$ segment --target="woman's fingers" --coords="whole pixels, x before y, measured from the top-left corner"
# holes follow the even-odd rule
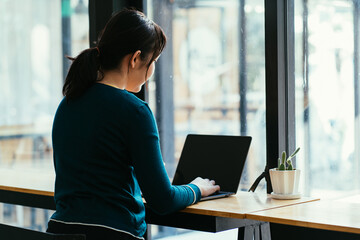
[[[200,188],[201,194],[203,197],[206,196],[207,196],[215,192],[220,190],[220,186],[218,185],[214,185],[216,184],[215,180],[206,179],[200,178],[202,177],[197,177],[196,179],[191,182],[192,183],[196,185]]]
[[[205,178],[204,181],[213,185],[215,185],[215,180],[211,180],[207,178]]]

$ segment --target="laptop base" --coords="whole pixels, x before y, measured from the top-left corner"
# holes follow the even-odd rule
[[[201,198],[200,201],[203,201],[215,199],[228,197],[235,194],[234,192],[224,192],[221,191],[217,192],[211,195],[204,197]]]

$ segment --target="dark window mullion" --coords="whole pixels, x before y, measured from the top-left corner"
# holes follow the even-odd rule
[[[285,14],[286,20],[286,24],[285,29],[286,33],[285,36],[286,40],[285,41],[286,45],[283,47],[286,47],[286,62],[287,64],[285,69],[286,71],[286,93],[285,91],[286,97],[286,120],[287,124],[286,131],[286,151],[290,154],[295,150],[296,146],[296,137],[295,128],[296,124],[295,119],[295,46],[294,33],[295,29],[294,20],[294,0],[284,2],[287,4],[286,8],[287,14]],[[292,162],[296,165],[295,158]]]
[[[142,11],[144,8],[143,0],[100,0],[102,1],[94,0],[89,0],[89,26],[90,44],[89,42],[90,47],[95,47],[97,44],[98,36],[102,29],[103,29],[113,13],[120,10],[124,8],[128,8],[132,7]],[[134,94],[138,97],[143,100],[145,100],[145,95],[146,95],[144,86],[141,90],[141,92]]]
[[[265,176],[267,184],[267,192],[271,194],[272,188],[268,170],[277,166],[277,160],[283,150],[289,152],[289,148],[293,147],[295,138],[294,119],[294,77],[294,66],[288,67],[294,64],[294,53],[287,50],[293,49],[293,36],[291,36],[293,29],[289,33],[288,28],[293,28],[293,10],[292,8],[288,16],[288,7],[293,8],[293,2],[288,5],[287,0],[279,0],[273,1],[265,0],[265,55],[266,77],[266,120],[267,156],[265,172]],[[288,44],[291,40],[291,45]]]
[[[104,0],[100,1],[94,0],[89,0],[89,36],[90,44],[89,42],[90,47],[95,47],[97,44],[98,36],[100,32],[104,27],[111,16],[113,12],[113,0]]]

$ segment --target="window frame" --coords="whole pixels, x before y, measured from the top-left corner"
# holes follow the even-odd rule
[[[265,80],[266,90],[265,89],[266,98],[266,164],[264,172],[255,180],[249,191],[254,191],[263,177],[266,181],[267,192],[269,195],[272,191],[271,180],[269,174],[269,169],[277,167],[277,160],[282,151],[291,152],[295,147],[295,84],[294,65],[295,61],[294,56],[294,1],[280,0],[271,1],[265,0],[265,69],[266,75]]]

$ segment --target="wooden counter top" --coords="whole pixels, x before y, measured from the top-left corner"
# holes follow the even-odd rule
[[[353,197],[353,201],[333,200],[334,201],[324,200],[295,205],[252,213],[247,214],[246,218],[254,220],[297,226],[312,228],[345,232],[360,234],[360,195],[357,197]]]
[[[291,200],[280,200],[274,199],[268,194],[264,193],[242,192],[238,192],[236,195],[221,199],[200,202],[194,205],[192,205],[181,211],[183,212],[222,217],[237,218],[245,218],[245,214],[260,211],[267,209],[271,209],[286,206],[307,202],[319,200],[318,198],[313,198],[303,197],[299,199]]]
[[[295,200],[282,200],[272,199],[270,195],[264,193],[242,192],[238,192],[236,195],[225,198],[200,202],[194,205],[193,204],[180,212],[189,213],[218,217],[235,218],[241,219],[245,218],[245,214],[270,209],[282,207],[302,203],[319,200],[320,199],[303,197]],[[34,194],[42,196],[54,196],[54,188],[55,174],[52,170],[42,169],[25,169],[27,168],[3,169],[0,168],[0,190],[5,190],[9,191]]]

